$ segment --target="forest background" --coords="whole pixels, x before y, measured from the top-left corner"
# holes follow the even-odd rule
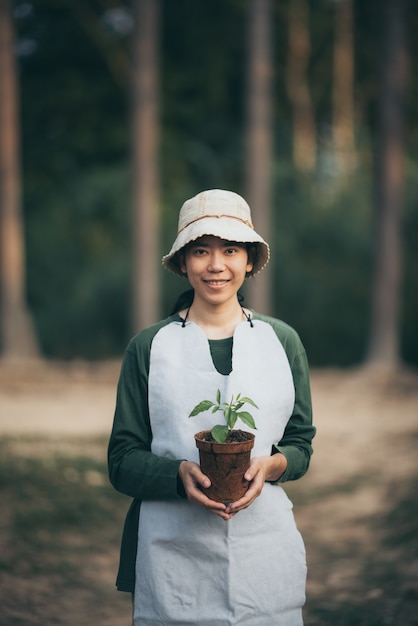
[[[139,282],[134,231],[136,169],[132,167],[135,140],[133,86],[134,41],[142,24],[136,23],[135,3],[113,0],[12,2],[17,65],[22,227],[24,235],[25,297],[40,354],[52,359],[100,359],[120,356],[130,336],[140,328],[135,315],[135,282]],[[382,196],[379,190],[386,177],[378,162],[382,149],[382,107],[391,5],[404,3],[350,0],[275,0],[269,4],[269,108],[268,201],[270,214],[266,236],[272,246],[268,310],[298,329],[313,366],[360,364],[366,360],[374,326],[373,291],[377,277],[375,236]],[[145,211],[152,214],[144,241],[157,237],[157,251],[152,250],[157,294],[142,292],[141,301],[152,300],[155,317],[165,316],[187,282],[168,274],[160,266],[160,257],[169,249],[175,233],[179,208],[185,199],[205,188],[230,188],[249,198],[248,119],[251,15],[245,0],[160,0],[154,21],[142,37],[153,37],[154,57],[156,144],[155,192]],[[399,313],[392,319],[399,342],[397,358],[414,367],[418,362],[418,215],[417,48],[418,2],[409,0],[398,39],[406,52],[407,81],[399,102],[402,177],[394,228],[399,230],[399,249],[386,250],[386,257],[400,256],[399,288],[387,287]],[[262,221],[258,207],[254,207],[256,228]],[[262,302],[249,300],[248,305],[260,310]],[[295,78],[303,97],[295,95]],[[267,3],[253,3],[258,11]]]
[[[308,583],[304,613],[306,626],[416,626],[418,611],[417,417],[418,413],[418,139],[417,118],[418,0],[0,0],[0,496],[0,626],[94,624],[128,626],[132,600],[114,589],[122,527],[130,499],[109,487],[106,458],[121,357],[131,334],[167,313],[187,282],[161,269],[161,257],[171,246],[182,201],[205,188],[224,187],[240,192],[251,202],[255,226],[272,245],[272,262],[246,289],[247,305],[284,319],[298,330],[309,355],[315,424],[318,428],[310,471],[302,481],[286,484],[307,549]]]

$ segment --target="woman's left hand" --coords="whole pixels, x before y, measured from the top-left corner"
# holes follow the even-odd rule
[[[227,507],[227,513],[233,515],[250,506],[261,493],[264,487],[265,481],[275,481],[283,474],[287,467],[287,459],[283,454],[279,453],[270,456],[256,457],[251,459],[250,466],[243,477],[250,482],[248,490],[242,498]]]

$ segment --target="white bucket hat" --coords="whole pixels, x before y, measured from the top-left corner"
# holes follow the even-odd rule
[[[180,211],[177,236],[169,253],[163,257],[162,262],[167,269],[177,274],[182,275],[179,265],[178,253],[189,243],[205,235],[212,235],[231,242],[246,243],[255,243],[257,251],[254,260],[253,268],[249,274],[254,275],[261,271],[269,261],[270,255],[269,246],[255,230],[252,223],[250,207],[242,197],[234,192],[217,189],[212,189],[201,192],[184,203]]]

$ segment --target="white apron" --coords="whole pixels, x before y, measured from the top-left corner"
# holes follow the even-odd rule
[[[262,493],[251,506],[227,521],[187,501],[142,502],[140,511],[134,609],[134,626],[176,625],[211,626],[299,626],[303,625],[301,608],[305,600],[306,566],[304,544],[293,519],[292,504],[281,487],[266,483]],[[232,372],[226,377],[214,368],[207,337],[195,323],[171,323],[158,332],[152,343],[149,379],[149,409],[153,436],[152,451],[157,455],[175,459],[182,458],[198,462],[198,453],[194,440],[194,433],[220,423],[221,413],[206,413],[188,419],[189,412],[201,399],[215,400],[217,388],[221,390],[223,402],[239,393],[253,398],[260,410],[246,407],[253,414],[257,426],[253,456],[270,455],[272,443],[280,441],[294,405],[294,391],[292,375],[283,347],[269,324],[256,320],[252,328],[247,321],[236,327],[233,344]],[[236,427],[246,427],[238,422]]]

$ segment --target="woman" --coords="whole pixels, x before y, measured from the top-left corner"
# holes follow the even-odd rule
[[[245,279],[261,271],[270,258],[269,246],[252,226],[249,206],[238,194],[222,190],[206,190],[186,202],[180,211],[178,234],[169,254],[163,258],[164,267],[187,278],[193,289],[191,302],[173,315],[136,335],[127,347],[119,382],[114,423],[109,445],[109,475],[114,488],[134,498],[125,523],[117,588],[134,594],[134,626],[172,625],[219,626],[301,626],[305,595],[306,567],[304,545],[293,519],[292,505],[279,483],[300,478],[308,469],[315,430],[312,424],[308,367],[305,351],[296,332],[282,322],[242,307],[237,294]],[[200,490],[211,482],[200,470],[194,432],[212,427],[218,419],[210,413],[189,419],[190,410],[201,400],[215,397],[218,388],[225,399],[240,393],[252,398],[259,407],[253,456],[244,478],[251,483],[243,498],[229,505],[211,500]]]

